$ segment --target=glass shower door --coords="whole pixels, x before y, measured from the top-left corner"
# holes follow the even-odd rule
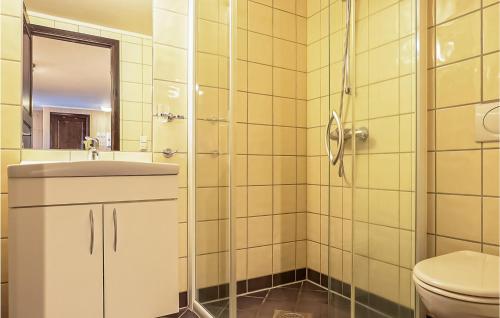
[[[195,299],[214,317],[229,316],[236,317],[236,288],[239,295],[280,287],[280,275],[292,269],[294,280],[306,279],[308,286],[329,297],[320,304],[312,301],[295,308],[297,312],[333,317],[413,317],[415,308],[411,272],[415,253],[416,57],[416,0],[369,1],[357,0],[307,1],[307,10],[299,14],[297,1],[295,16],[286,21],[299,21],[308,27],[303,43],[298,37],[295,44],[306,52],[299,68],[299,54],[295,57],[296,69],[290,70],[283,66],[275,46],[281,39],[273,33],[283,10],[274,7],[274,1],[196,0],[196,213]],[[277,115],[288,118],[279,111],[281,94],[274,92],[275,76],[296,73],[307,87],[307,93],[289,99],[297,117],[292,124],[276,121]],[[277,146],[289,135],[283,133],[275,140],[276,132],[296,131],[295,152],[289,153]],[[285,240],[289,232],[277,226],[284,214],[295,220],[295,242]],[[264,56],[262,61],[252,59],[261,37],[270,41],[272,54]],[[230,42],[230,4],[243,5],[237,20],[232,20],[237,42]],[[251,24],[252,15],[260,17],[271,29],[270,34],[259,34],[260,24]],[[291,169],[296,172],[292,182],[283,181],[283,173]],[[339,151],[343,152],[342,161],[334,160]],[[343,132],[345,141],[342,150],[339,143]],[[272,85],[267,93],[264,78]],[[258,174],[254,167],[270,172]],[[284,207],[294,201],[293,210]],[[284,254],[282,247],[292,247]],[[272,141],[270,148],[260,149]],[[346,39],[350,41],[346,55]],[[231,296],[230,285],[235,289]]]
[[[416,155],[416,16],[416,0],[386,1],[355,0],[354,44],[352,50],[354,74],[353,81],[353,114],[352,127],[355,132],[367,127],[369,138],[364,142],[354,137],[353,221],[352,228],[353,256],[352,263],[355,310],[355,317],[371,317],[375,314],[382,314],[391,317],[413,317],[415,308],[414,295],[411,274],[415,259],[415,217]]]
[[[229,201],[229,148],[228,144],[229,126],[228,114],[229,106],[229,38],[228,25],[230,12],[228,1],[195,1],[195,64],[196,68],[195,79],[195,157],[196,161],[195,172],[195,264],[194,268],[195,282],[195,299],[213,317],[229,316],[230,240]]]
[[[327,218],[328,222],[325,253],[327,257],[327,267],[328,281],[322,283],[329,291],[328,317],[350,317],[353,313],[351,309],[352,243],[352,178],[353,142],[346,136],[352,127],[352,109],[351,82],[354,75],[350,73],[351,63],[349,57],[352,41],[352,31],[350,18],[353,14],[353,1],[348,2],[339,0],[330,2],[321,12],[321,19],[327,19],[328,32],[325,41],[321,43],[321,61],[326,65],[321,74],[321,80],[326,82],[321,88],[324,96],[321,102],[321,109],[322,127],[320,137],[324,155],[322,159],[322,175],[325,179],[326,188],[323,192],[327,203]]]

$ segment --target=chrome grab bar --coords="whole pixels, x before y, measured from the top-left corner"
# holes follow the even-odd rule
[[[91,209],[89,213],[90,223],[91,228],[90,237],[90,255],[94,254],[93,253],[94,245],[94,221],[93,210]]]
[[[363,142],[367,141],[368,140],[369,134],[368,129],[365,127],[361,127],[354,130],[354,136],[359,140]],[[344,131],[344,139],[347,140],[351,139],[353,135],[352,131],[353,130],[349,128],[345,128]],[[335,131],[331,132],[330,135],[330,139],[334,140],[338,140],[338,134],[336,129]]]
[[[335,165],[338,161],[343,151],[344,143],[345,140],[344,135],[345,131],[344,131],[342,123],[336,111],[332,111],[327,127],[326,131],[325,140],[325,145],[329,160],[332,165]],[[330,145],[331,127],[334,120],[337,125],[338,136],[337,140],[338,148],[337,154],[334,156],[331,151]]]

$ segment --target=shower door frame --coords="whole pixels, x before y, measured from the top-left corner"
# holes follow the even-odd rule
[[[416,107],[416,189],[415,212],[415,264],[422,260],[427,258],[427,178],[428,174],[427,153],[428,149],[427,140],[427,131],[428,127],[427,118],[428,75],[427,71],[428,63],[428,41],[427,34],[429,5],[427,0],[411,0],[415,1],[416,13]],[[415,318],[426,318],[426,311],[418,295],[414,285],[413,289],[415,304]]]
[[[415,5],[416,24],[415,29],[416,97],[415,101],[416,113],[416,177],[414,217],[415,225],[415,240],[414,251],[415,263],[427,257],[427,93],[427,28],[428,24],[427,19],[428,5],[427,0],[412,0]],[[196,148],[195,144],[196,126],[195,96],[196,92],[196,20],[197,0],[189,0],[188,24],[188,258],[187,265],[188,287],[188,307],[203,318],[214,318],[195,298],[196,286],[196,244],[195,235],[196,223],[195,219],[196,203]],[[231,199],[232,195],[232,178],[231,165],[233,153],[233,106],[235,102],[237,70],[237,10],[238,0],[229,0],[229,107],[228,113],[229,119],[229,188],[228,204],[230,229],[229,258],[230,264],[229,269],[229,318],[237,318],[236,297],[236,249],[235,245],[236,231],[235,215],[232,211]],[[351,15],[355,18],[351,20],[351,54],[355,52],[355,24],[356,0],[351,0],[353,8]],[[415,318],[425,318],[425,310],[413,286],[415,305]],[[351,286],[351,308],[354,309],[355,305],[353,289],[355,288],[352,281]],[[351,71],[355,71],[355,59],[350,58]],[[355,157],[355,143],[352,156],[353,164]],[[351,309],[351,316],[354,317],[355,311]],[[354,203],[354,190],[351,197]],[[354,175],[355,164],[351,173]],[[350,275],[354,275],[353,269]]]
[[[196,38],[195,33],[197,29],[196,8],[197,0],[188,0],[188,85],[187,89],[188,101],[187,113],[188,137],[187,143],[188,151],[187,173],[188,191],[188,200],[187,204],[188,208],[188,235],[187,242],[188,246],[187,253],[187,307],[196,312],[201,316],[207,318],[211,316],[202,315],[201,310],[208,314],[197,302],[195,298],[196,296],[196,110],[195,108],[196,102]]]
[[[188,0],[188,119],[188,162],[187,167],[188,173],[188,232],[187,289],[187,307],[202,318],[214,318],[211,314],[196,298],[196,122],[197,118],[196,113],[196,60],[197,6],[198,0]],[[233,152],[233,106],[235,102],[236,88],[237,40],[237,0],[227,0],[229,5],[228,29],[229,47],[229,86],[228,121],[228,153],[229,159],[227,168],[229,177],[228,193],[229,193],[227,202],[229,218],[229,291],[229,317],[236,317],[237,310],[236,305],[237,288],[236,277],[236,247],[235,243],[236,237],[236,216],[232,209],[231,193],[233,184],[231,166]]]

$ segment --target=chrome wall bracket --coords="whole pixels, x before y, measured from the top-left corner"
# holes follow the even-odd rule
[[[176,149],[174,152],[174,150],[170,148],[167,148],[163,150],[162,153],[166,158],[170,158],[174,156],[178,151]]]
[[[170,112],[160,112],[156,114],[155,113],[155,117],[158,117],[163,119],[167,121],[167,122],[171,122],[175,120],[176,119],[185,119],[185,116],[183,115],[174,114]]]

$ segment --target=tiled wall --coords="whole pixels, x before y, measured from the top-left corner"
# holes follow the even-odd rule
[[[170,112],[187,117],[187,112],[188,42],[188,0],[171,0],[167,1],[153,0],[153,114],[160,112]],[[179,276],[179,286],[181,293],[187,290],[187,244],[188,239],[187,230],[187,119],[179,119],[166,123],[160,118],[153,116],[153,162],[166,162],[180,164],[179,185]],[[165,158],[162,153],[166,147],[178,152],[171,158]]]
[[[229,280],[229,249],[228,178],[229,174],[228,147],[229,61],[229,42],[228,23],[229,9],[227,1],[197,1],[195,37],[196,41],[196,143],[196,227],[196,264],[195,273],[197,289],[217,286],[227,284]],[[215,291],[208,294],[201,291],[197,299],[201,301],[219,297],[219,288],[211,288]]]
[[[238,27],[237,100],[234,110],[235,161],[234,166],[233,210],[237,217],[237,277],[238,281],[304,268],[306,264],[305,246],[306,162],[306,136],[305,123],[306,75],[305,71],[306,37],[305,1],[281,1],[238,1]],[[197,100],[198,159],[197,192],[200,204],[197,213],[197,244],[200,248],[198,252],[198,288],[227,282],[228,269],[226,265],[227,247],[224,243],[228,227],[225,210],[227,191],[227,145],[227,107],[228,81],[227,2],[198,1],[197,81],[199,85]],[[219,268],[210,268],[205,264],[218,264]],[[209,154],[215,150],[219,151],[219,155]]]
[[[155,30],[154,45],[150,39],[109,32],[109,29],[89,29],[82,25],[78,26],[79,31],[92,33],[121,39],[122,107],[123,150],[138,150],[138,135],[142,134],[153,135],[148,152],[101,152],[101,158],[107,160],[120,160],[150,162],[173,162],[181,165],[179,203],[179,245],[180,291],[187,291],[187,178],[186,151],[187,129],[184,120],[166,124],[155,118],[151,120],[152,112],[169,110],[175,113],[186,114],[187,104],[186,90],[187,74],[187,1],[181,0],[154,2],[154,26]],[[87,153],[82,151],[22,150],[20,142],[21,128],[21,67],[22,1],[18,0],[0,1],[1,66],[0,81],[1,122],[0,126],[1,146],[1,228],[2,260],[1,286],[2,292],[2,317],[7,317],[8,304],[7,281],[8,195],[6,167],[24,160],[43,161],[50,160],[64,161],[87,160]],[[161,152],[164,148],[173,148],[181,152],[170,159],[164,158]],[[74,25],[62,25],[54,21],[54,26],[76,30]],[[154,78],[155,94],[151,97],[151,78]],[[155,57],[154,70],[152,70],[152,53]],[[44,20],[40,22],[52,25],[51,21]],[[151,112],[151,103],[155,104]]]
[[[434,0],[429,11],[429,79],[428,120],[429,124],[428,155],[429,172],[428,179],[428,251],[429,256],[465,249],[499,255],[499,202],[500,198],[499,181],[499,142],[479,143],[475,141],[475,105],[482,102],[498,101],[500,90],[499,52],[500,24],[499,20],[500,4],[498,0],[472,0],[468,1]]]
[[[355,160],[352,156],[352,141],[347,142],[345,161],[347,179],[338,178],[338,166],[333,167],[329,165],[323,143],[326,126],[331,110],[339,110],[342,64],[342,51],[345,32],[345,2],[339,0],[329,2],[323,1],[308,1],[308,49],[307,53],[308,79],[308,94],[307,115],[308,129],[307,148],[308,216],[307,220],[308,256],[308,267],[325,275],[329,275],[338,281],[350,284],[352,275],[356,287],[408,308],[412,307],[411,269],[413,264],[413,223],[415,131],[415,53],[414,36],[415,9],[411,0],[376,1],[356,0],[356,33],[354,46],[355,54],[352,82],[354,89],[354,99],[347,98],[343,114],[346,127],[351,127],[354,118],[357,127],[367,127],[371,136],[366,143],[358,143]],[[334,284],[334,290],[349,295],[349,286]],[[354,194],[351,189],[353,159],[355,161]],[[332,140],[332,149],[337,146]]]
[[[0,171],[1,183],[0,187],[1,193],[1,258],[2,262],[1,281],[1,297],[2,295],[1,317],[7,317],[8,306],[6,306],[8,289],[7,280],[7,242],[8,233],[7,220],[7,183],[5,165],[9,163],[17,163],[20,159],[21,103],[21,56],[22,50],[21,45],[22,15],[22,5],[21,1],[0,1],[0,56],[1,60],[0,71],[0,104],[1,102],[0,123],[0,163],[1,167]]]
[[[356,158],[356,176],[355,203],[349,184],[336,177],[336,169],[329,169],[322,138],[330,110],[338,105],[344,11],[342,1],[269,0],[239,1],[238,34],[238,78],[235,133],[237,140],[233,202],[238,218],[238,279],[242,280],[307,267],[350,284],[351,270],[351,253],[354,248],[355,286],[406,306],[411,306],[410,269],[413,263],[414,157],[414,58],[413,1],[357,1],[355,99],[348,108],[355,108],[356,125],[369,127],[371,136],[369,142],[361,147]],[[474,143],[473,103],[498,100],[499,2],[490,0],[472,1],[435,0],[430,13],[433,25],[429,27],[431,50],[429,109],[429,255],[465,248],[498,254],[499,143]],[[205,227],[208,239],[198,241],[207,248],[201,255],[219,264],[213,272],[198,273],[199,287],[226,282],[226,246],[223,239],[227,223],[224,205],[227,195],[225,174],[227,170],[227,36],[226,3],[200,0],[198,4],[197,78],[199,86],[197,101],[198,154],[197,196],[204,210],[197,211],[199,229]],[[21,1],[1,1],[1,72],[2,258],[4,265],[7,253],[7,191],[5,166],[25,158],[44,160],[80,160],[86,153],[75,151],[20,151],[21,15]],[[187,115],[187,0],[154,1],[153,78],[153,113],[164,111]],[[180,213],[179,217],[181,290],[187,289],[187,122],[181,119],[167,124],[153,118],[152,153],[107,153],[102,156],[117,159],[180,163],[181,167]],[[180,151],[172,159],[165,159],[160,153],[165,147]],[[2,266],[2,297],[6,300],[7,268]],[[352,155],[348,144],[346,159],[348,176],[351,170]],[[345,116],[349,126],[353,115],[348,112]],[[351,232],[353,208],[355,224]]]
[[[342,59],[343,37],[345,33],[344,22],[345,8],[340,0],[335,1],[309,1],[307,8],[307,262],[308,268],[347,283],[350,283],[351,273],[351,235],[352,222],[351,203],[352,191],[350,185],[337,176],[337,168],[329,164],[324,144],[325,128],[328,122],[331,110],[338,110]],[[349,148],[346,152],[345,161],[349,176],[352,158]],[[345,117],[348,113],[344,110],[344,121],[352,121]],[[332,149],[335,149],[335,142],[332,142]],[[346,105],[345,110],[352,107]]]
[[[120,117],[120,151],[140,151],[139,141],[141,136],[145,136],[148,141],[148,150],[151,151],[152,93],[152,41],[151,36],[132,33],[77,21],[47,15],[34,12],[29,12],[30,23],[54,28],[110,38],[120,41]]]
[[[356,38],[355,49],[356,61],[354,115],[357,127],[367,127],[370,135],[368,141],[357,147],[353,212],[355,221],[353,229],[354,263],[353,267],[355,286],[404,307],[397,308],[397,314],[388,306],[376,308],[388,314],[403,317],[408,315],[408,308],[414,308],[414,290],[412,285],[411,274],[415,259],[415,208],[416,164],[415,160],[417,135],[416,126],[416,55],[417,51],[415,30],[417,1],[412,0],[372,1],[357,1],[356,14]],[[377,302],[369,298],[368,303],[372,306]]]

